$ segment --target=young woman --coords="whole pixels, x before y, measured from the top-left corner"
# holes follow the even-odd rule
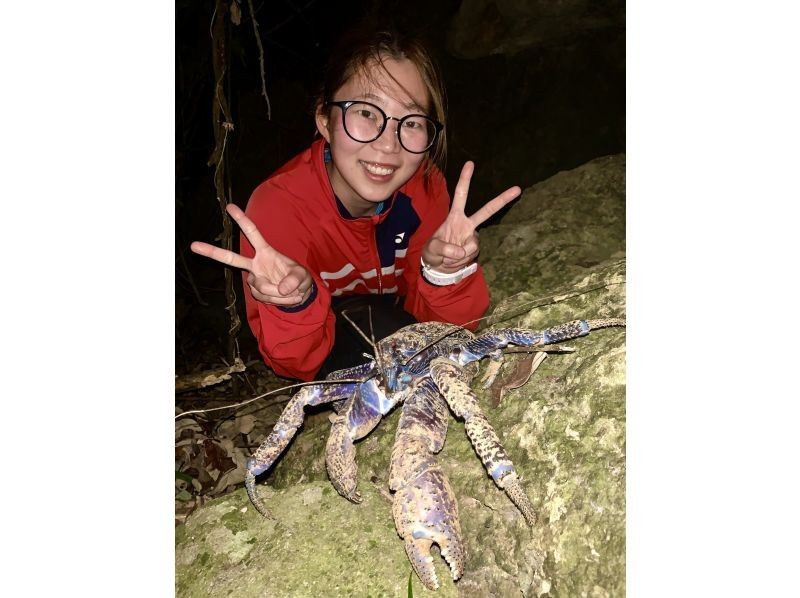
[[[466,162],[455,190],[452,207],[440,168],[445,154],[443,85],[431,58],[419,43],[390,32],[351,32],[332,55],[316,105],[315,119],[320,138],[254,190],[245,213],[231,203],[227,210],[242,230],[240,255],[201,242],[192,243],[192,251],[243,270],[248,320],[264,359],[278,375],[308,380],[364,361],[359,337],[341,316],[343,309],[369,335],[369,319],[379,339],[414,321],[443,321],[461,325],[482,317],[490,300],[481,268],[475,262],[480,247],[475,228],[520,194],[519,186],[508,189],[468,217],[463,213],[474,165]]]

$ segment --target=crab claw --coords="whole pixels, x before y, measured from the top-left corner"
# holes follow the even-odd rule
[[[352,440],[349,435],[349,431],[345,424],[347,418],[339,416],[334,419],[326,447],[326,468],[332,484],[340,495],[357,504],[362,502],[361,494],[356,490],[357,482],[357,465],[355,461],[355,449]]]
[[[407,554],[414,570],[427,589],[436,590],[439,586],[430,549],[434,543],[439,546],[441,555],[449,565],[453,580],[457,580],[463,575],[465,554],[455,497],[447,478],[438,465],[426,470],[395,493],[393,505],[393,514],[397,531],[404,540]]]
[[[245,476],[245,487],[248,495],[252,503],[258,512],[263,516],[270,519],[275,519],[263,503],[258,495],[256,484],[256,475],[263,472],[266,468],[258,466],[258,461],[252,457],[247,460]]]

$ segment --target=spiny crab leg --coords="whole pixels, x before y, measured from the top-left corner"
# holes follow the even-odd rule
[[[490,355],[495,355],[498,350],[511,345],[530,347],[549,345],[585,336],[592,330],[608,327],[625,327],[625,320],[617,318],[591,320],[576,320],[549,328],[541,331],[519,328],[508,328],[489,331],[455,349],[450,356],[451,360],[462,366]]]
[[[407,554],[414,570],[427,589],[436,590],[439,586],[430,551],[432,544],[438,544],[442,556],[449,565],[454,582],[463,575],[465,554],[455,495],[444,473],[436,462],[435,454],[441,450],[446,436],[449,413],[446,405],[430,379],[425,379],[416,387],[415,392],[405,401],[397,430],[390,468],[390,488],[395,492],[392,509],[396,528],[404,543]]]
[[[292,439],[304,420],[304,408],[309,405],[316,405],[348,399],[353,395],[358,385],[351,382],[339,384],[316,384],[304,387],[291,398],[275,425],[272,431],[246,463],[245,486],[249,497],[254,506],[264,517],[272,518],[271,514],[259,498],[256,489],[256,476],[269,469]],[[342,371],[339,377],[346,378],[347,374],[362,373],[363,367]]]
[[[527,523],[532,526],[536,520],[531,502],[520,483],[514,467],[497,435],[480,408],[476,397],[464,379],[464,374],[462,368],[443,358],[435,358],[431,364],[431,376],[455,415],[464,419],[466,433],[485,467],[497,485],[504,490],[523,515]]]
[[[361,503],[361,494],[356,490],[357,482],[357,465],[355,461],[355,453],[354,442],[370,433],[387,413],[399,402],[403,400],[407,393],[403,392],[392,393],[387,397],[383,389],[372,379],[358,386],[355,394],[333,420],[331,430],[326,447],[326,467],[331,482],[340,495],[355,503]]]

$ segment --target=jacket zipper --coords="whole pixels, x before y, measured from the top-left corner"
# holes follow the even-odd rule
[[[382,271],[378,249],[377,232],[377,226],[373,221],[373,236],[375,252],[376,259],[377,265],[376,272],[378,284],[379,295],[383,295],[382,284],[382,280],[381,275]]]
[[[380,218],[380,215],[375,215],[372,220],[374,246],[377,265],[376,272],[378,283],[379,296],[383,294],[382,280],[381,273],[382,275],[382,269],[378,247],[377,232],[377,224]],[[392,195],[389,205],[389,209],[391,209],[396,192]],[[384,213],[389,211],[387,208]]]

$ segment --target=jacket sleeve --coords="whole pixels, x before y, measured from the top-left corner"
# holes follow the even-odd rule
[[[316,272],[307,266],[308,249],[307,242],[310,236],[302,219],[292,210],[290,202],[281,201],[281,196],[287,192],[266,182],[258,187],[250,198],[246,212],[268,243],[281,253],[293,259],[309,270],[314,282],[314,290],[307,304],[299,308],[284,308],[259,302],[253,298],[247,283],[248,272],[243,272],[244,295],[248,322],[257,341],[259,350],[265,361],[278,375],[307,381],[312,380],[333,347],[335,318],[330,307],[331,299],[329,291]],[[240,253],[248,258],[254,256],[254,249],[242,233],[240,237]]]
[[[479,322],[475,321],[483,316],[489,306],[489,293],[482,269],[479,265],[477,271],[457,284],[446,286],[433,285],[423,278],[421,272],[421,258],[424,247],[433,234],[446,218],[450,208],[450,200],[444,177],[437,168],[432,174],[426,190],[421,184],[418,192],[426,199],[417,203],[421,224],[409,243],[408,266],[403,274],[406,279],[408,290],[404,308],[421,321],[441,321],[464,326],[471,330],[475,329]]]

